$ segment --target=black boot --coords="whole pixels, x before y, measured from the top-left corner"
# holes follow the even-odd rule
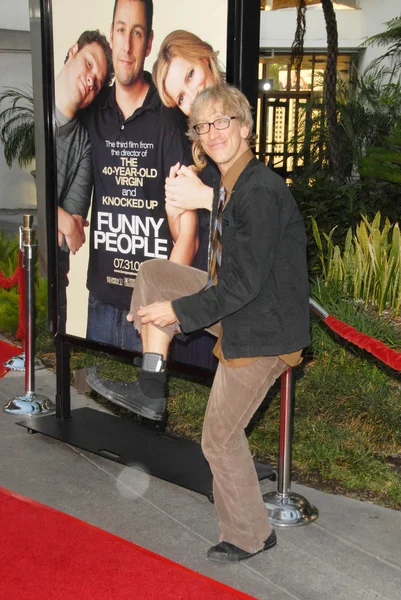
[[[166,379],[166,373],[164,370],[164,361],[162,356],[151,353],[144,353],[142,363],[142,369],[138,380],[136,381],[127,383],[101,379],[96,372],[90,374],[86,379],[89,386],[100,395],[112,402],[150,420],[159,421],[163,420],[166,408],[166,401],[164,390]]]

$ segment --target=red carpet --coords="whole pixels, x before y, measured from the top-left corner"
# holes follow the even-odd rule
[[[7,342],[0,340],[0,378],[2,378],[5,374],[9,372],[9,370],[3,366],[5,362],[11,358],[11,357],[19,355],[23,351],[18,347],[13,345]]]
[[[0,561],[1,567],[0,600],[186,600],[256,600],[249,596],[210,579],[138,546],[60,512],[6,490],[0,487]],[[135,529],[135,518],[127,518],[127,527]],[[199,552],[204,552],[203,548],[199,547]]]

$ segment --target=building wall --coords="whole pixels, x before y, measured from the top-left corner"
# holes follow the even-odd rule
[[[31,92],[32,84],[32,72],[29,30],[23,31],[15,29],[9,30],[4,27],[10,25],[20,26],[29,18],[28,6],[25,6],[26,14],[18,9],[23,5],[17,2],[15,15],[10,11],[9,19],[4,17],[4,5],[1,5],[0,14],[0,90],[3,91],[10,87],[16,87]],[[34,163],[21,170],[16,163],[10,170],[5,161],[2,147],[0,143],[0,209],[23,209],[36,207],[36,189],[34,179],[30,173],[35,167]],[[6,106],[2,103],[1,109]]]
[[[339,38],[339,50],[350,50],[361,49],[360,69],[362,70],[375,58],[383,54],[383,49],[375,47],[370,47],[365,50],[362,49],[364,40],[370,36],[386,29],[385,22],[400,14],[399,4],[394,0],[360,0],[359,4],[360,8],[356,10],[336,10],[336,14]],[[287,50],[291,48],[294,37],[296,21],[296,9],[285,9],[274,11],[261,11],[261,22],[260,47],[265,50]],[[324,16],[321,7],[309,7],[306,12],[306,27],[305,50],[311,50],[326,49],[326,33]]]
[[[401,11],[400,4],[395,0],[363,0],[362,19],[362,34],[364,38],[380,33],[386,29],[385,23],[391,19],[400,15]],[[364,69],[370,62],[384,53],[385,48],[375,46],[367,48],[363,56],[360,69]]]
[[[29,0],[2,0],[0,3],[0,27],[1,29],[29,31],[30,26],[29,23]]]
[[[296,9],[285,9],[274,11],[261,11],[261,25],[260,46],[264,49],[288,50],[292,47],[296,25]],[[339,47],[348,49],[358,47],[362,40],[361,21],[361,11],[341,10],[336,12],[339,35]],[[319,8],[308,8],[306,12],[306,25],[305,50],[326,49],[327,41],[323,11]]]

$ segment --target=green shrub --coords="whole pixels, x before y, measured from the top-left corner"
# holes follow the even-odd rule
[[[385,147],[369,147],[366,152],[366,156],[360,159],[360,171],[364,176],[397,184],[401,184],[401,126],[399,123],[392,135],[385,139]]]
[[[313,98],[305,107],[298,136],[292,142],[294,148],[300,149],[291,183],[292,191],[307,224],[309,265],[311,272],[317,268],[316,248],[308,221],[311,216],[318,222],[321,230],[328,234],[334,229],[331,240],[336,244],[341,243],[349,227],[355,227],[363,215],[372,220],[379,209],[383,217],[392,219],[399,214],[400,186],[400,173],[401,82],[399,71],[372,63],[362,75],[352,72],[352,85],[344,85],[339,77],[337,94],[338,134],[342,162],[347,181],[340,185],[332,174],[328,153],[328,139],[327,122],[322,116],[324,109],[321,98]]]
[[[0,269],[6,277],[10,277],[14,272],[18,264],[18,258],[19,240],[17,235],[13,236],[7,235],[7,238],[2,230],[0,233]]]
[[[17,331],[19,318],[19,301],[18,286],[16,285],[8,290],[0,287],[0,329],[7,334],[15,335]],[[18,265],[19,243],[18,235],[5,237],[3,232],[0,232],[0,270],[6,278],[11,277],[14,273]],[[39,277],[37,264],[36,263],[35,274],[35,295],[36,317],[36,334],[42,337],[47,335],[47,283],[46,279]]]
[[[397,318],[401,304],[401,242],[399,224],[391,225],[387,218],[381,230],[381,216],[379,211],[371,223],[364,215],[354,234],[351,228],[347,232],[343,251],[339,245],[333,243],[334,227],[329,234],[323,233],[325,248],[316,222],[312,217],[312,226],[314,238],[318,249],[322,278],[325,283],[334,282],[338,284],[341,294],[361,302],[366,306],[370,305],[381,314],[387,309]]]

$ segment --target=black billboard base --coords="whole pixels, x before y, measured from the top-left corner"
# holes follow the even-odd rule
[[[206,496],[213,502],[212,487],[212,475],[208,464],[203,455],[200,444],[172,434],[148,428],[128,420],[90,408],[81,408],[71,411],[72,418],[63,420],[52,415],[26,419],[17,423],[32,433],[40,433],[84,450],[114,461],[126,466],[142,469],[152,476],[159,478]],[[267,479],[276,481],[276,472],[269,464],[255,463],[259,480]]]

